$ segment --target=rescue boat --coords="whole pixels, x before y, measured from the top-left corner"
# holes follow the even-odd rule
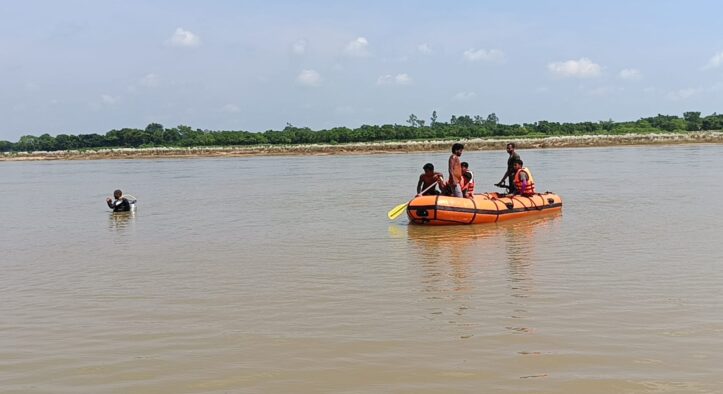
[[[462,198],[439,195],[427,195],[414,198],[407,206],[407,215],[411,224],[428,225],[449,225],[490,223],[512,219],[538,215],[544,213],[562,211],[562,198],[552,192],[538,193],[528,197],[517,195],[509,195],[492,192],[481,194],[477,194],[472,198]]]

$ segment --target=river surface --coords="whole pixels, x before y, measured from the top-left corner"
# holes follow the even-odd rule
[[[409,226],[404,215],[391,223],[385,213],[412,196],[423,164],[428,161],[443,169],[448,153],[329,156],[0,163],[0,393],[719,393],[723,391],[723,204],[723,145],[683,145],[677,146],[560,149],[519,151],[535,176],[539,191],[552,190],[564,198],[563,213],[497,224],[437,228]],[[477,191],[492,190],[506,168],[505,151],[463,153],[477,179]],[[139,199],[135,214],[111,214],[103,201],[118,187]]]

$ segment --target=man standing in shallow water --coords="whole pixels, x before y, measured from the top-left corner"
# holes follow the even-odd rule
[[[452,153],[449,159],[449,178],[448,185],[452,196],[461,198],[463,197],[461,188],[462,176],[462,171],[460,158],[464,149],[464,145],[460,143],[454,143],[451,149]]]
[[[113,201],[110,197],[106,198],[107,205],[115,212],[126,212],[131,210],[131,203],[128,199],[124,197],[122,191],[119,189],[114,191],[114,196],[115,200]]]

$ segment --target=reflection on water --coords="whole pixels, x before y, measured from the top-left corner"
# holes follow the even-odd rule
[[[562,212],[557,212],[547,213],[542,216],[536,217],[529,220],[516,220],[511,222],[499,224],[503,231],[503,237],[505,241],[505,248],[507,255],[507,262],[509,273],[509,284],[513,297],[525,297],[533,288],[534,281],[531,272],[533,268],[535,249],[542,238],[536,235],[539,233],[549,231],[552,225],[560,225],[555,221],[562,216]]]
[[[554,212],[531,218],[521,219],[486,225],[442,226],[423,226],[411,225],[407,226],[407,235],[411,250],[415,251],[423,273],[422,288],[431,302],[442,301],[447,308],[451,303],[455,305],[454,318],[450,323],[469,328],[475,327],[476,323],[464,319],[466,312],[473,307],[469,296],[475,292],[477,286],[484,286],[488,270],[495,270],[500,265],[504,266],[508,277],[506,293],[511,297],[507,301],[511,308],[509,316],[514,319],[523,318],[526,314],[524,302],[516,299],[529,297],[534,289],[534,251],[540,239],[536,233],[549,231],[562,215],[562,212]],[[389,231],[392,237],[399,238],[401,232],[399,226],[392,226]],[[442,307],[434,307],[430,312],[433,317],[446,314]],[[530,332],[528,327],[507,326],[506,328],[518,332]],[[469,338],[472,334],[470,329],[462,338]]]
[[[560,226],[562,212],[545,213],[541,216],[526,220],[522,219],[500,224],[504,241],[504,249],[506,253],[507,280],[506,285],[510,297],[508,303],[510,308],[509,313],[511,324],[506,325],[505,329],[517,334],[529,334],[535,331],[534,321],[531,317],[528,308],[528,297],[532,297],[535,293],[535,275],[536,249],[543,246],[539,242],[545,242],[540,233],[549,232],[553,226]]]
[[[530,281],[529,271],[532,264],[535,247],[540,238],[536,236],[537,232],[548,231],[558,218],[562,216],[562,212],[552,212],[537,217],[485,225],[449,226],[421,226],[411,225],[407,226],[407,236],[413,250],[417,252],[420,262],[426,267],[448,267],[454,272],[451,276],[457,280],[455,290],[461,290],[467,287],[466,279],[470,277],[469,269],[473,266],[483,269],[485,265],[499,260],[499,251],[503,250],[509,269],[509,281],[513,283]],[[390,229],[391,236],[398,237],[400,230],[394,225],[395,230]]]

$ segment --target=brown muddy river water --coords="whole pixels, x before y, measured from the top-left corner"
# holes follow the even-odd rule
[[[255,158],[0,163],[0,393],[553,393],[723,393],[723,203],[723,145],[674,146],[531,150],[519,152],[536,177],[539,190],[555,191],[565,199],[562,213],[492,225],[434,228],[407,226],[405,216],[389,223],[386,212],[412,196],[422,165],[428,161],[443,169],[447,153]],[[493,190],[506,165],[506,152],[466,152],[463,156],[476,174],[478,191]],[[118,187],[140,199],[136,214],[113,215],[103,201]]]

